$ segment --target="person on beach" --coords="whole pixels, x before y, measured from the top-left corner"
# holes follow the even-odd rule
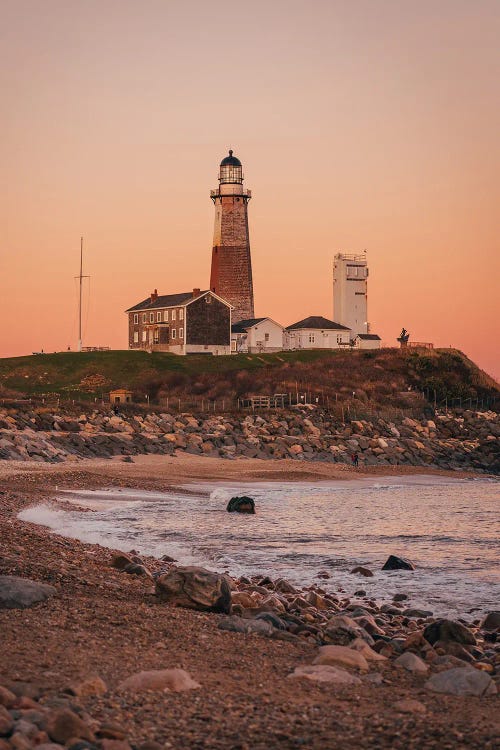
[[[353,453],[351,457],[353,466],[357,468],[359,464],[359,458],[357,453]]]

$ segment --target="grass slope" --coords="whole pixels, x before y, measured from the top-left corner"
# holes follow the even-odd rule
[[[408,406],[407,389],[424,391],[431,401],[449,399],[486,399],[490,405],[499,394],[498,384],[459,351],[448,349],[428,351],[385,349],[377,351],[301,351],[256,355],[236,355],[224,357],[200,356],[180,357],[172,354],[129,351],[89,352],[83,353],[69,352],[0,359],[0,397],[33,397],[50,394],[81,400],[93,400],[117,387],[130,388],[137,399],[175,397],[190,398],[227,399],[280,392],[306,391],[335,399],[349,398],[355,390],[357,399],[374,405]]]

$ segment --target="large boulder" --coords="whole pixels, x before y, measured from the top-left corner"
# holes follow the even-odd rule
[[[428,625],[423,632],[424,637],[432,646],[439,641],[446,642],[452,642],[469,645],[476,645],[476,640],[474,635],[471,630],[459,622],[445,619],[439,619]]]
[[[497,693],[497,688],[490,676],[483,671],[474,668],[469,666],[450,669],[433,675],[425,684],[426,688],[434,692],[456,695],[469,695],[480,696],[493,695]]]
[[[173,566],[168,572],[161,575],[156,579],[156,593],[159,599],[174,605],[192,609],[231,614],[231,594],[229,585],[225,576],[207,570],[199,567],[191,566],[177,567]]]
[[[227,506],[227,512],[234,512],[250,514],[255,514],[255,504],[253,499],[247,496],[236,496],[231,498]]]
[[[368,671],[368,662],[361,652],[345,646],[335,645],[328,645],[320,647],[318,655],[312,664],[325,664],[334,666],[349,667],[357,669],[361,671]]]
[[[22,609],[27,608],[37,603],[42,602],[57,593],[56,589],[50,585],[14,576],[0,576],[0,609]]]
[[[415,570],[414,565],[408,560],[394,555],[390,555],[385,563],[382,568],[382,570]]]
[[[293,679],[300,678],[312,681],[322,683],[329,683],[341,685],[345,685],[360,684],[361,682],[359,678],[343,669],[332,665],[322,664],[316,664],[314,665],[305,665],[296,667],[294,672],[287,676]]]

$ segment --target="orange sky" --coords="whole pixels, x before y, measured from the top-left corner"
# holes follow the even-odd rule
[[[307,0],[237,2],[185,0],[3,0],[0,4],[0,88],[3,106],[0,121],[0,357],[76,346],[76,287],[80,234],[84,235],[90,286],[86,291],[84,344],[127,347],[125,308],[146,297],[155,286],[162,294],[208,286],[213,220],[209,190],[217,186],[218,163],[231,146],[243,163],[247,187],[254,192],[249,211],[257,315],[268,315],[285,325],[315,313],[332,317],[332,263],[334,252],[369,250],[369,320],[384,342],[393,345],[402,325],[411,331],[412,339],[459,347],[493,375],[500,376],[498,337],[500,229],[500,3],[496,0]]]

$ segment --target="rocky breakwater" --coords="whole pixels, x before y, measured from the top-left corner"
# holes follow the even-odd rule
[[[113,415],[97,409],[86,414],[54,413],[44,409],[0,410],[0,459],[47,461],[51,462],[90,457],[131,456],[142,453],[173,454],[177,452],[224,458],[248,457],[266,459],[290,458],[298,461],[313,460],[350,464],[352,455],[357,453],[360,466],[406,465],[473,470],[494,473],[500,472],[500,421],[497,413],[465,411],[459,415],[441,414],[432,420],[403,417],[397,422],[379,418],[341,422],[322,408],[301,406],[278,412],[213,416],[191,414],[149,413],[145,415]]]

